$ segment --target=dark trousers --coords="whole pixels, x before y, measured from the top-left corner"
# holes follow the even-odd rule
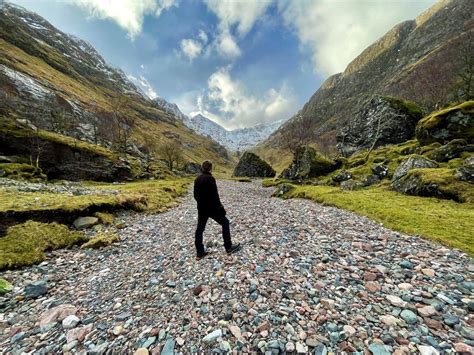
[[[208,219],[210,218],[212,219],[222,226],[222,234],[224,242],[224,246],[226,250],[230,249],[232,245],[230,233],[230,225],[229,221],[224,214],[219,213],[211,214],[200,212],[198,210],[198,222],[195,234],[195,244],[198,255],[203,253],[205,249],[203,243],[203,233],[205,229]]]

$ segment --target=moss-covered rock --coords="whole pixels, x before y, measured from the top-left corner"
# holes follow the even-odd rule
[[[439,167],[437,163],[426,158],[421,156],[412,156],[403,161],[397,168],[394,173],[392,178],[392,182],[397,180],[406,175],[409,171],[413,169],[426,168],[435,168]]]
[[[118,235],[114,233],[110,232],[102,232],[104,233],[99,233],[81,246],[81,249],[91,248],[92,249],[97,249],[108,246],[116,242],[120,241],[120,239]]]
[[[11,291],[13,288],[13,287],[7,280],[0,278],[0,295],[2,295],[6,293]]]
[[[109,225],[113,223],[115,218],[113,214],[104,212],[97,212],[93,215],[98,218],[100,222],[101,223],[105,225]]]
[[[3,172],[2,177],[8,177],[13,179],[28,180],[46,180],[46,175],[42,173],[41,169],[33,167],[32,165],[24,163],[0,163],[0,168]]]
[[[459,157],[461,153],[465,150],[466,146],[466,142],[463,140],[455,140],[445,145],[439,146],[439,147],[427,152],[425,156],[432,160],[439,162],[445,162]]]
[[[61,248],[69,247],[75,244],[79,244],[87,240],[83,233],[70,231],[67,226],[54,223],[42,223],[31,221],[10,227],[7,231],[6,236],[0,238],[0,270],[35,264],[44,260],[44,252],[50,250]]]
[[[241,157],[236,167],[235,167],[233,175],[237,177],[274,177],[276,173],[274,169],[270,165],[255,154],[251,152],[245,152]]]
[[[464,139],[469,143],[474,143],[474,101],[468,101],[456,106],[455,106],[439,111],[434,112],[420,120],[416,128],[416,137],[422,145],[426,145],[434,142],[438,142],[445,144],[454,139]]]
[[[433,197],[445,199],[451,199],[460,202],[474,202],[474,190],[471,184],[460,180],[456,176],[456,172],[454,169],[442,168],[423,168],[411,170],[405,175],[391,183],[391,189],[404,194],[428,197]]]
[[[289,167],[282,172],[281,177],[290,180],[303,180],[325,175],[334,171],[340,166],[337,163],[327,158],[318,152],[313,148],[309,146],[300,146],[294,154],[293,160]]]

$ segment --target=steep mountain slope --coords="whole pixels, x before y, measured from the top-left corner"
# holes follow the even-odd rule
[[[0,1],[0,88],[2,120],[16,120],[48,130],[113,149],[120,143],[127,153],[139,156],[146,150],[154,150],[162,143],[176,141],[183,147],[186,161],[200,161],[209,157],[222,166],[229,164],[227,153],[223,147],[210,139],[196,134],[184,125],[174,112],[162,110],[156,103],[143,95],[121,70],[111,67],[105,61],[90,44],[73,36],[64,33],[57,29],[40,16],[15,5]]]
[[[274,122],[270,124],[262,124],[252,127],[232,130],[228,130],[206,117],[199,114],[184,121],[186,125],[202,135],[210,137],[227,148],[233,151],[244,151],[254,146],[258,143],[264,140],[279,127],[283,124],[282,120]]]
[[[358,111],[364,103],[376,94],[398,97],[404,99],[414,101],[428,109],[432,109],[449,100],[454,96],[457,76],[463,65],[461,53],[464,47],[472,41],[474,29],[474,2],[470,0],[441,0],[414,20],[404,22],[396,26],[364,51],[348,65],[344,72],[329,77],[304,106],[298,119],[308,122],[312,133],[312,142],[324,146],[335,147],[336,135],[351,117],[353,113]],[[289,129],[294,120],[288,121],[267,140],[255,150],[268,159],[269,155],[282,154],[284,147],[282,133]]]

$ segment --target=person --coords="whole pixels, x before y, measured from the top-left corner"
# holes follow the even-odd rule
[[[222,234],[224,242],[225,251],[230,255],[240,249],[240,243],[236,244],[232,244],[230,232],[230,225],[225,209],[222,204],[219,197],[216,181],[212,174],[212,163],[206,160],[202,164],[201,168],[202,174],[197,177],[194,182],[194,197],[197,202],[198,218],[197,227],[195,233],[195,245],[197,254],[196,259],[200,259],[204,257],[208,254],[203,245],[203,235],[208,219],[211,218],[222,226]]]

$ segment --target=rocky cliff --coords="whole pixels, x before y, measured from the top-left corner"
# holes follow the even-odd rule
[[[60,31],[38,15],[13,4],[0,2],[0,114],[2,120],[21,122],[25,126],[46,130],[113,150],[120,149],[123,153],[140,157],[145,151],[155,150],[160,144],[175,140],[180,142],[187,160],[192,161],[199,161],[210,158],[222,166],[228,164],[228,158],[226,150],[210,139],[196,134],[184,125],[172,110],[165,110],[156,102],[147,97],[129,80],[124,72],[109,65],[89,43]],[[7,148],[3,144],[0,148],[0,153]]]
[[[300,119],[309,121],[313,132],[312,142],[335,147],[336,135],[352,118],[354,113],[359,111],[364,103],[375,95],[392,96],[416,102],[428,110],[433,109],[452,99],[458,92],[456,85],[459,81],[458,74],[462,71],[464,63],[460,54],[472,40],[474,31],[474,2],[470,0],[441,0],[414,20],[406,21],[396,26],[365,50],[349,64],[344,72],[329,77],[302,108]],[[259,154],[269,147],[278,148],[283,146],[282,134],[292,122],[291,120],[272,135],[258,150]]]

